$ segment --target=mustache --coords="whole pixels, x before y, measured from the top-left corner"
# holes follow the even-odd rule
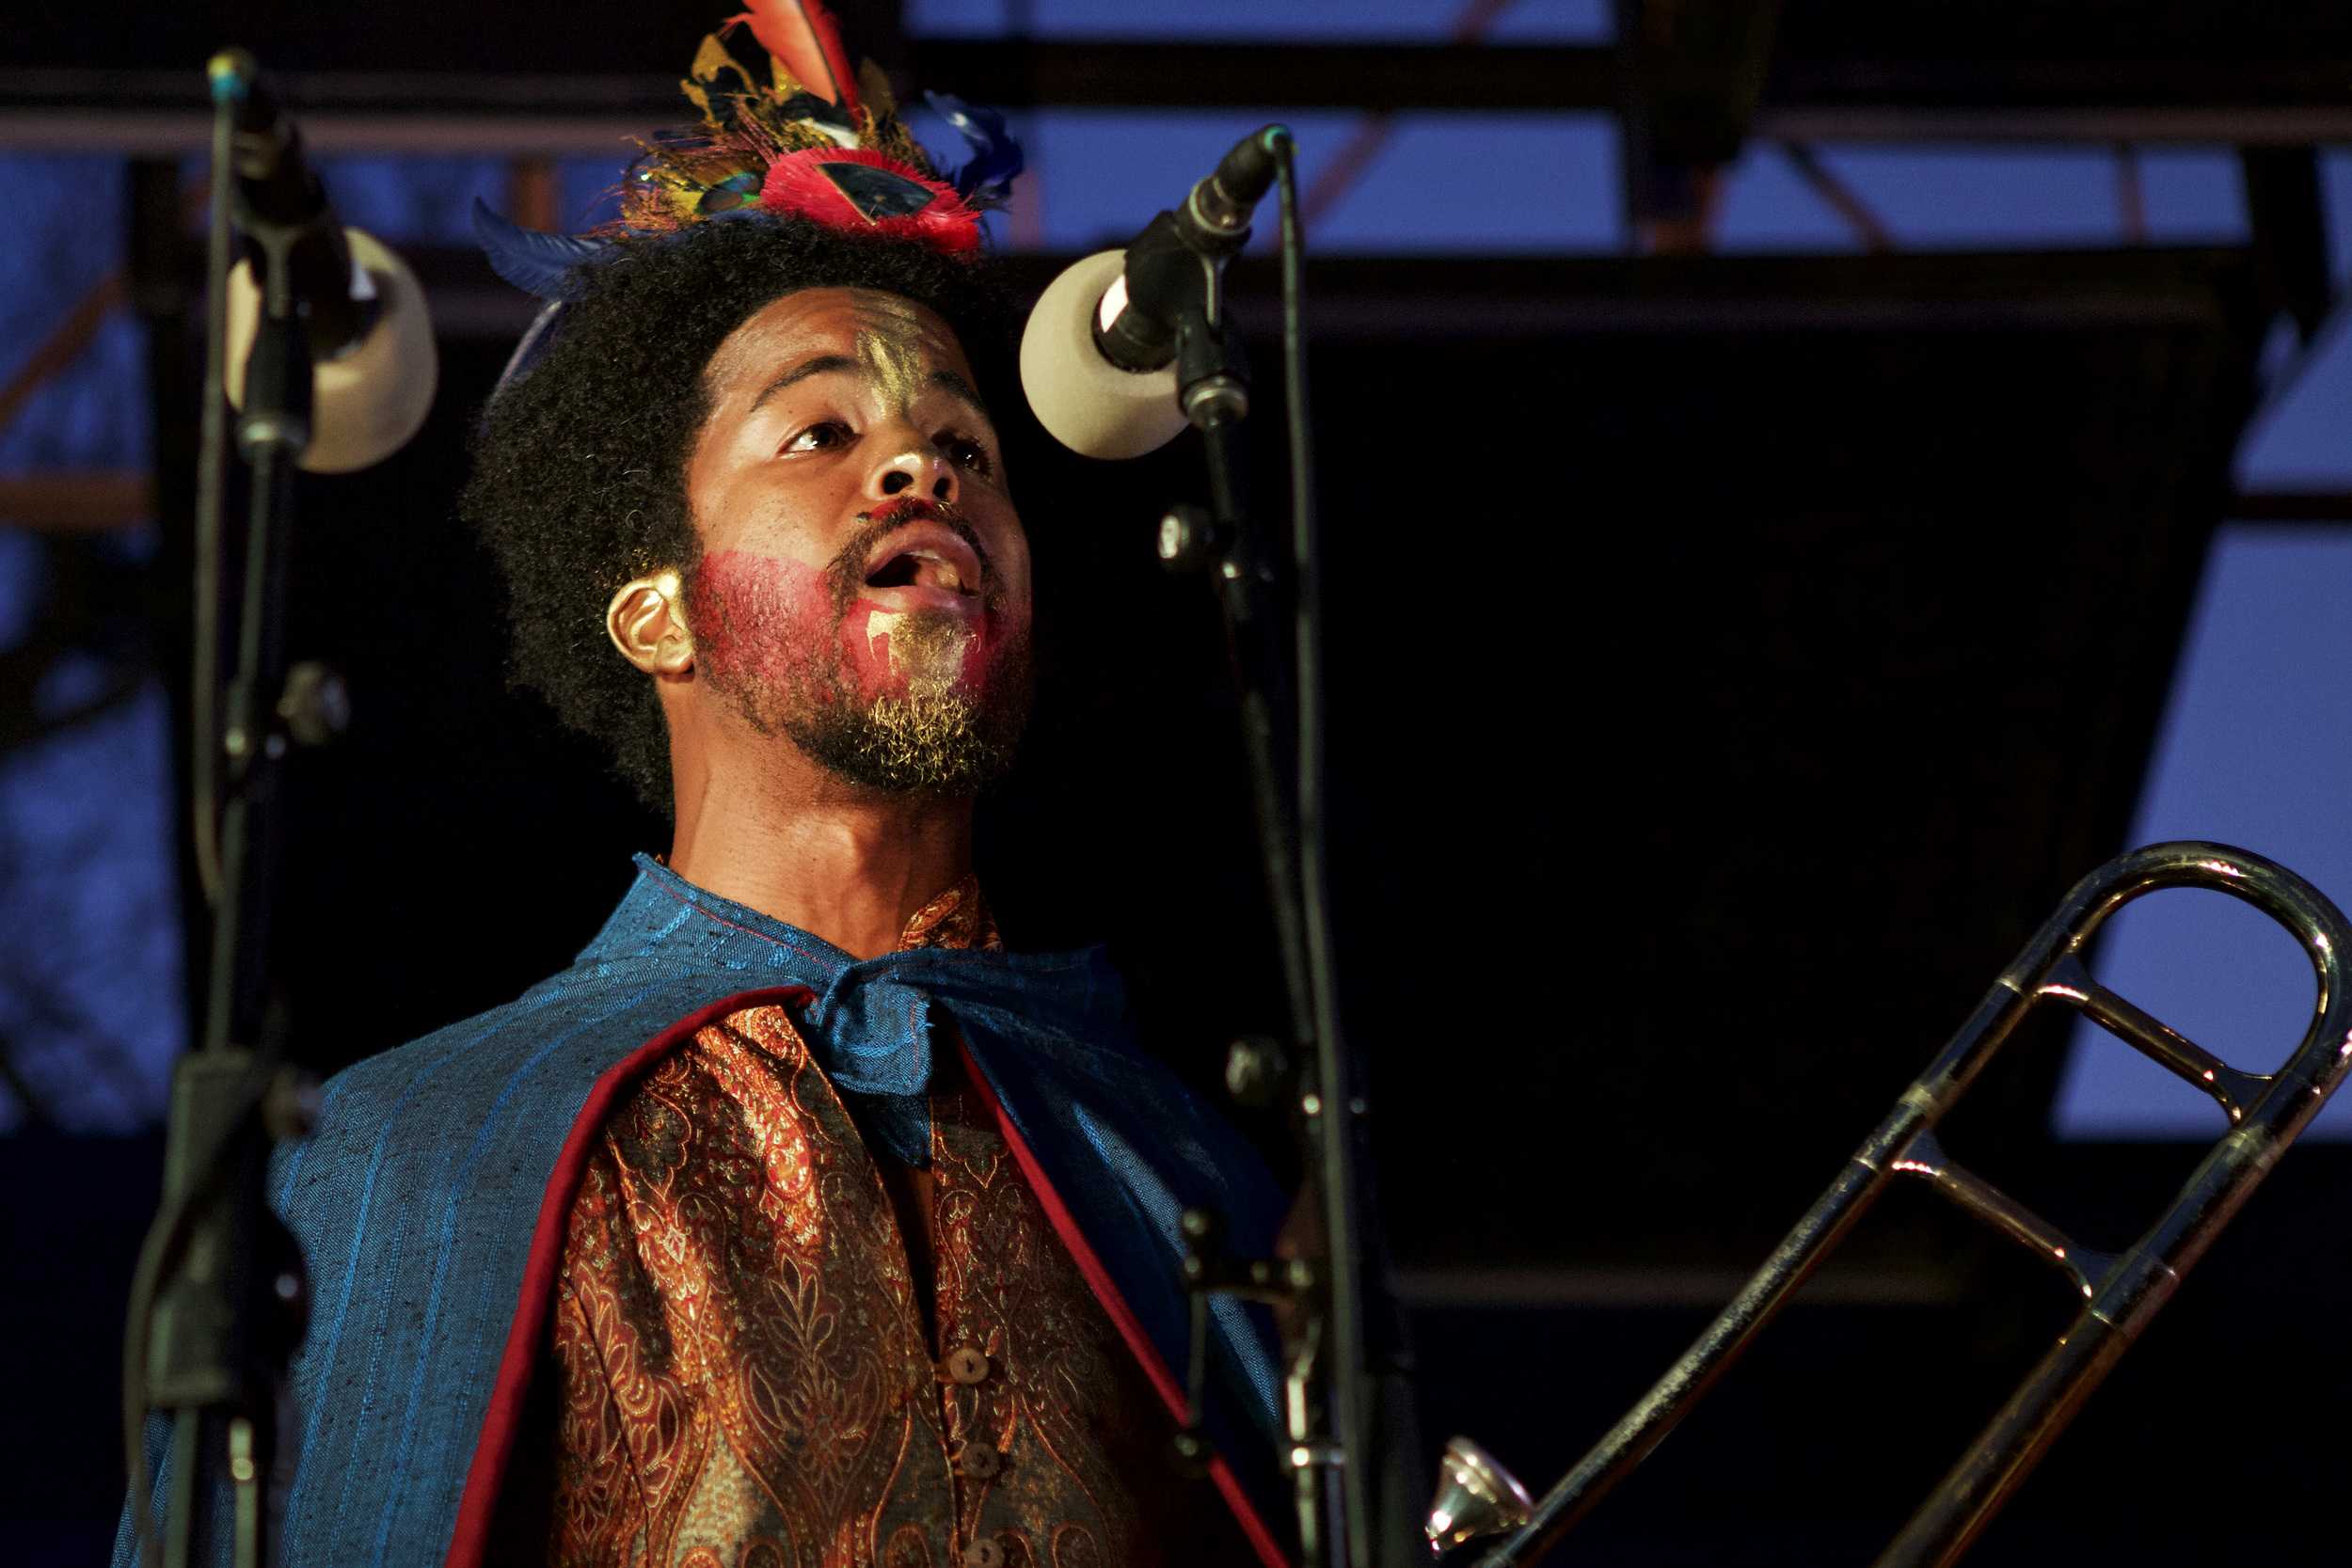
[[[861,515],[862,524],[827,565],[826,574],[837,610],[844,610],[858,596],[865,584],[867,559],[878,543],[889,533],[916,518],[937,521],[972,547],[981,566],[984,593],[995,585],[991,556],[977,531],[953,504],[909,497]]]

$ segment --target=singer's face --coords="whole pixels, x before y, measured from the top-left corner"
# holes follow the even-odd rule
[[[810,755],[858,782],[888,789],[962,790],[1002,768],[1026,710],[1031,590],[1027,542],[1005,484],[1001,446],[963,351],[946,323],[926,308],[875,290],[818,289],[783,296],[752,317],[721,346],[706,374],[712,410],[687,466],[688,495],[704,551],[686,592],[697,672],[758,730],[789,735]]]

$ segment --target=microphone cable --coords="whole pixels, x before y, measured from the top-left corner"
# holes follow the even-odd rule
[[[1277,161],[1279,221],[1280,311],[1292,516],[1296,686],[1297,874],[1314,1023],[1322,1059],[1343,1069],[1349,1065],[1343,1035],[1327,886],[1328,835],[1325,805],[1327,768],[1319,520],[1316,507],[1303,317],[1303,241],[1293,135],[1278,125],[1266,138]],[[1356,1126],[1363,1091],[1349,1074],[1337,1085],[1318,1071],[1324,1132],[1316,1164],[1324,1196],[1326,1260],[1334,1276],[1324,1298],[1331,1317],[1334,1422],[1351,1467],[1343,1487],[1344,1561],[1354,1568],[1370,1568],[1375,1549],[1368,1416],[1362,1261],[1353,1228],[1360,1219],[1356,1164],[1362,1151]]]

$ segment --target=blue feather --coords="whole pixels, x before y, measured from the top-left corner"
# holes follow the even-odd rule
[[[925,102],[961,135],[969,149],[969,156],[952,174],[951,184],[972,208],[982,209],[1003,205],[1009,198],[1012,182],[1024,170],[1025,159],[1021,147],[1009,131],[1001,112],[970,105],[954,96],[926,91]]]
[[[603,256],[612,242],[586,237],[548,233],[521,228],[490,209],[477,197],[473,203],[471,225],[474,235],[498,275],[511,284],[544,300],[565,300],[578,293],[578,268]]]
[[[562,322],[565,305],[562,300],[543,306],[511,355],[497,382],[488,402],[494,403],[544,357]]]

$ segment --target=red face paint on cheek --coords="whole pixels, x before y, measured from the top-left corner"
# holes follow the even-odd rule
[[[981,617],[978,633],[965,650],[961,682],[966,689],[978,692],[991,687],[1006,648],[1025,641],[1029,619],[1025,604],[1014,609],[1000,606]]]
[[[688,597],[688,617],[695,637],[697,660],[707,674],[723,684],[802,685],[820,700],[830,694],[830,682],[807,678],[817,674],[833,610],[831,587],[821,569],[798,562],[739,551],[723,551],[706,557],[696,569]]]
[[[1007,645],[1022,641],[1029,619],[1025,603],[964,616],[902,610],[869,596],[836,609],[834,579],[819,566],[739,550],[707,555],[694,574],[686,603],[701,669],[721,687],[800,693],[807,700],[827,704],[845,689],[863,701],[906,696],[916,688],[955,688],[976,698],[989,691]]]

